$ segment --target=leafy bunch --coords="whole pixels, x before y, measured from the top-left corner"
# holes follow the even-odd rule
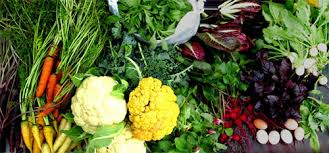
[[[185,66],[181,61],[183,61],[181,54],[176,50],[175,46],[170,46],[167,51],[160,48],[153,49],[146,47],[142,47],[132,36],[124,35],[122,42],[123,43],[112,46],[110,43],[109,49],[110,53],[105,53],[107,54],[103,58],[99,59],[98,65],[102,70],[104,74],[116,75],[127,80],[131,81],[131,86],[135,86],[141,78],[151,76],[159,79],[163,81],[167,84],[173,85],[175,83],[180,82],[186,82],[186,72],[190,71],[193,67]]]
[[[220,92],[233,97],[239,96],[240,91],[244,91],[247,90],[247,84],[240,81],[240,73],[241,69],[247,62],[244,56],[240,54],[236,53],[237,54],[231,54],[233,58],[232,58],[227,61],[215,54],[214,61],[211,63],[196,61],[192,62],[196,71],[191,72],[191,78],[195,81],[202,84],[204,86],[204,90],[211,95],[217,95],[216,92]]]
[[[152,142],[148,144],[149,148],[154,152],[166,152],[170,153],[181,152],[195,152],[199,151],[201,153],[212,152],[216,152],[227,149],[227,147],[219,142],[218,139],[219,135],[224,132],[223,127],[213,123],[214,114],[209,113],[211,108],[207,105],[201,102],[198,98],[198,91],[197,87],[181,87],[183,88],[178,88],[175,92],[177,96],[177,102],[180,108],[180,114],[178,120],[178,124],[175,130],[172,134],[157,142]]]
[[[276,58],[289,57],[292,63],[294,68],[296,68],[296,74],[303,75],[306,68],[308,74],[313,74],[314,76],[318,76],[329,62],[328,63],[329,54],[326,48],[329,41],[329,35],[328,31],[329,25],[328,18],[329,20],[329,12],[328,1],[319,9],[311,7],[305,0],[299,0],[293,5],[286,5],[271,2],[263,7],[263,17],[269,22],[269,26],[263,30],[264,38],[266,44],[261,45],[265,48],[271,49],[271,57]],[[316,62],[309,63],[310,59]]]
[[[293,73],[291,64],[288,59],[278,60],[279,61],[269,60],[268,52],[258,52],[255,65],[252,66],[253,68],[247,70],[242,74],[241,79],[251,85],[250,89],[250,93],[255,101],[255,111],[263,114],[268,118],[281,123],[286,121],[286,119],[291,118],[300,119],[299,107],[302,102],[307,96],[309,89],[312,89],[312,78],[310,78],[309,82],[304,82],[300,79],[293,77]]]
[[[119,1],[118,5],[121,17],[121,22],[126,29],[127,29],[129,34],[136,33],[140,34],[145,40],[151,40],[162,39],[174,33],[176,26],[180,20],[188,11],[192,10],[191,6],[187,0],[178,1],[174,0],[127,0],[123,1]]]
[[[300,108],[300,110],[302,117],[302,126],[305,131],[305,137],[310,139],[310,144],[312,148],[315,152],[320,152],[320,146],[319,139],[317,135],[317,132],[321,131],[322,132],[328,131],[329,129],[329,105],[318,100],[313,98],[309,99],[308,99],[303,102]]]

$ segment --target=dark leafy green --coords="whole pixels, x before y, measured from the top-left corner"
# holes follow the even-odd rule
[[[302,116],[302,126],[305,132],[305,137],[310,139],[310,144],[312,149],[316,152],[320,152],[320,145],[318,137],[317,132],[324,132],[329,130],[329,105],[318,100],[313,98],[309,99],[308,99],[303,102],[300,108],[300,112]]]
[[[182,153],[200,151],[200,153],[215,152],[226,149],[228,147],[218,142],[218,138],[220,134],[224,132],[224,130],[222,126],[214,124],[213,121],[215,115],[211,113],[211,108],[205,104],[198,100],[198,92],[197,87],[192,88],[186,87],[181,87],[183,88],[178,88],[175,92],[177,96],[177,102],[180,108],[180,114],[178,119],[177,126],[172,134],[167,136],[161,140],[156,142],[151,142],[147,144],[153,152],[158,153],[164,152],[175,153]],[[209,130],[213,131],[210,134]]]
[[[123,1],[119,1],[118,5],[120,13],[120,20],[123,26],[130,34],[137,33],[141,35],[145,40],[149,40],[154,41],[157,39],[162,39],[174,33],[177,24],[180,20],[188,11],[192,10],[192,6],[188,2],[187,0],[183,0],[179,1],[175,0],[125,0]],[[115,34],[118,29],[113,29]]]
[[[284,123],[288,118],[300,119],[299,107],[302,102],[307,96],[309,90],[313,88],[314,80],[310,76],[308,82],[306,82],[293,76],[292,66],[288,59],[278,60],[269,60],[268,52],[257,52],[256,64],[252,66],[243,73],[241,79],[251,85],[249,94],[252,96],[255,103],[255,111],[264,115],[278,124]]]

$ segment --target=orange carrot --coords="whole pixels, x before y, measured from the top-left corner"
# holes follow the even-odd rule
[[[46,96],[47,98],[47,103],[49,103],[53,102],[54,97],[54,93],[57,79],[56,78],[56,74],[51,74],[49,78],[47,88],[47,92]]]
[[[21,132],[23,140],[26,146],[30,151],[31,153],[32,151],[32,142],[33,140],[31,138],[31,131],[28,124],[28,121],[22,121],[21,124]]]
[[[51,151],[52,153],[53,151],[53,143],[54,133],[55,135],[54,130],[52,126],[45,126],[43,130],[45,139],[47,143],[48,144]]]
[[[57,109],[55,109],[53,113],[54,118],[58,118],[59,114],[59,110]]]
[[[60,94],[60,91],[62,87],[61,85],[57,83],[54,89],[54,98]]]
[[[53,58],[48,56],[48,57],[45,58],[43,65],[42,70],[39,81],[38,86],[36,92],[36,97],[41,97],[43,94],[46,88],[48,81],[49,77],[51,74],[52,68],[54,63],[54,59]]]
[[[54,111],[55,109],[55,105],[54,105],[51,103],[46,103],[42,108],[42,112],[39,114],[44,117],[48,115]]]

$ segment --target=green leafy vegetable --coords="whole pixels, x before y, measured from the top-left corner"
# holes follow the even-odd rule
[[[98,128],[97,128],[95,133],[91,139],[89,140],[87,148],[87,152],[94,152],[94,149],[105,147],[109,146],[112,142],[113,138],[118,135],[122,132],[125,126],[125,123],[123,122],[120,123],[112,125],[105,125]]]
[[[135,33],[140,34],[145,40],[158,39],[158,40],[163,39],[168,36],[174,33],[176,26],[180,20],[188,11],[192,10],[190,3],[186,0],[177,1],[175,0],[168,0],[164,1],[160,0],[127,0],[123,1],[119,1],[118,5],[121,17],[120,21],[125,28],[130,34]]]

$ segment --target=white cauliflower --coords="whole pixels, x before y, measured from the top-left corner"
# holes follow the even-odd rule
[[[115,123],[118,123],[124,120],[127,112],[127,106],[124,98],[119,98],[111,94],[114,86],[118,84],[113,78],[105,76],[100,77],[92,76],[85,79],[77,90],[72,100],[71,108],[74,116],[74,120],[77,125],[81,126],[84,131],[91,134],[94,134],[97,127],[101,125],[111,125]]]
[[[144,141],[134,138],[133,137],[130,127],[126,127],[122,133],[118,136],[113,139],[112,143],[108,147],[104,147],[99,149],[97,149],[97,153],[146,153],[146,148],[144,144]]]

